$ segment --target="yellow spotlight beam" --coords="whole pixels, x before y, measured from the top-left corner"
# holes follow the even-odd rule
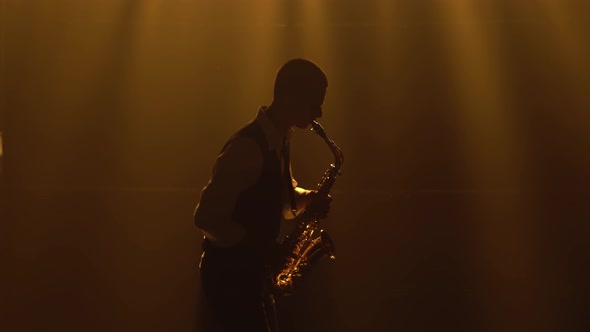
[[[467,174],[482,194],[478,196],[473,207],[473,219],[477,224],[474,245],[477,254],[474,263],[477,268],[482,300],[487,306],[483,308],[482,320],[489,330],[532,330],[535,323],[529,319],[537,311],[542,311],[543,304],[536,301],[535,294],[529,284],[531,275],[536,277],[538,269],[535,260],[535,240],[531,235],[529,201],[517,192],[527,186],[519,176],[522,172],[521,165],[518,161],[523,159],[523,149],[519,146],[518,131],[510,114],[512,103],[511,93],[506,89],[508,76],[503,70],[506,65],[497,47],[502,40],[491,29],[493,25],[502,23],[484,18],[474,2],[466,0],[440,2],[444,23],[443,38],[449,42],[449,65],[457,105],[456,118],[462,131]]]

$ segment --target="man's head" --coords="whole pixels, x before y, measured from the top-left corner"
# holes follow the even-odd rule
[[[321,107],[323,103],[328,83],[326,75],[323,72],[315,63],[305,59],[294,59],[285,63],[278,71],[275,79],[274,90],[274,99],[273,103],[281,106],[292,120],[294,125],[301,128],[305,128],[313,120],[322,116],[322,111]]]

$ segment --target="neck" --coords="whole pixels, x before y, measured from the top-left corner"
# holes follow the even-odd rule
[[[289,118],[285,116],[287,114],[287,110],[283,107],[273,102],[267,109],[266,112],[271,121],[277,130],[282,140],[286,137],[289,130],[291,129],[292,125],[289,120]]]

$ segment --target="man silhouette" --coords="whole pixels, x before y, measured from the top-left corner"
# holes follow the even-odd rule
[[[281,250],[277,243],[282,220],[312,215],[322,218],[328,214],[331,197],[322,197],[313,190],[307,190],[297,187],[297,182],[292,178],[289,157],[290,143],[293,127],[306,128],[310,122],[322,116],[322,108],[327,86],[327,77],[316,64],[306,59],[294,59],[285,63],[276,73],[273,102],[268,106],[261,106],[255,118],[235,133],[227,142],[218,156],[209,182],[203,189],[194,214],[195,225],[204,234],[203,249],[200,265],[202,287],[208,303],[221,327],[227,331],[269,331],[277,328],[273,299],[264,291],[268,276],[265,267]]]

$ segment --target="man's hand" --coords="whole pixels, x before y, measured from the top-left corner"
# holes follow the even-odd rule
[[[314,217],[321,219],[326,218],[330,208],[330,204],[333,198],[328,194],[327,196],[319,194],[316,190],[312,190],[309,194],[309,202],[305,209],[305,212]]]

